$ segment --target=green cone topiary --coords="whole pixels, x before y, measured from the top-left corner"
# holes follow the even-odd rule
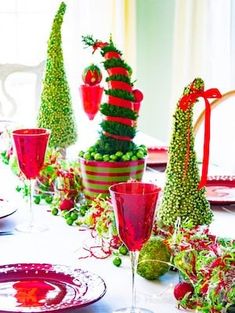
[[[63,21],[63,17],[66,9],[66,4],[62,1],[54,19],[50,36],[48,43],[46,70],[41,97],[41,103],[38,116],[37,125],[40,127],[51,129],[51,135],[49,143],[49,147],[60,148],[65,148],[76,142],[77,136],[76,127],[72,107],[70,92],[64,67],[63,55],[61,37],[61,26]]]
[[[199,189],[199,170],[196,155],[194,148],[194,137],[192,124],[193,120],[193,107],[191,104],[187,110],[182,110],[179,106],[179,101],[174,116],[174,127],[169,149],[169,160],[166,171],[166,182],[163,194],[162,202],[158,211],[159,223],[167,226],[174,225],[177,219],[181,221],[190,220],[193,225],[202,225],[211,223],[213,215],[209,203],[206,198],[206,192],[205,187]],[[204,83],[202,79],[196,78],[190,85],[185,88],[183,96],[195,92],[204,90]]]

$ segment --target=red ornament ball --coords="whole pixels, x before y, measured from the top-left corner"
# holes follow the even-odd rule
[[[101,71],[97,65],[93,64],[91,64],[91,65],[85,68],[82,75],[82,79],[84,83],[85,84],[91,86],[92,86],[96,85],[100,83],[102,79],[102,75]]]
[[[177,284],[174,289],[174,295],[177,301],[178,300],[182,300],[186,294],[192,295],[194,291],[194,289],[191,283],[187,282],[181,282]]]
[[[74,200],[70,199],[65,199],[61,201],[60,206],[59,205],[60,210],[69,210],[73,208],[74,206]]]
[[[135,89],[134,91],[133,89],[133,94],[136,102],[141,102],[143,99],[143,94],[139,89]]]

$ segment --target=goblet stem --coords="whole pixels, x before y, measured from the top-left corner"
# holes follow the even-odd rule
[[[29,199],[29,203],[28,214],[27,218],[24,223],[21,224],[16,226],[16,230],[21,232],[30,233],[36,233],[44,231],[48,229],[49,228],[45,225],[38,224],[35,220],[35,214],[33,206],[34,206],[34,193],[36,180],[34,179],[28,179]]]
[[[35,179],[31,179],[27,180],[29,181],[29,227],[32,228],[33,228],[34,224],[34,213],[33,206],[34,200],[33,202],[34,198],[34,193],[35,183]]]
[[[135,280],[135,275],[137,268],[138,261],[139,251],[130,251],[131,268],[132,272],[132,302],[131,307],[133,311],[134,312],[135,312],[136,304],[136,297]]]

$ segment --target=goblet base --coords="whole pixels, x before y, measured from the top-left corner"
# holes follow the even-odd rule
[[[41,225],[35,224],[37,225],[29,224],[21,223],[23,224],[20,224],[15,227],[16,231],[27,233],[38,233],[43,232],[49,229],[48,228],[46,225]]]
[[[115,313],[155,313],[152,311],[144,308],[136,307],[126,307],[128,308],[124,308],[118,309],[112,312]]]

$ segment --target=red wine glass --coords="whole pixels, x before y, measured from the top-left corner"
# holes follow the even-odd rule
[[[99,86],[99,85],[90,86],[88,85],[81,85],[80,88],[80,92],[82,103],[83,108],[89,119],[89,120],[93,120],[99,110],[103,92],[104,88]]]
[[[132,273],[132,303],[131,307],[123,308],[117,310],[114,312],[137,313],[152,313],[150,310],[142,308],[136,307],[135,284],[135,274],[137,266],[139,252],[145,242],[146,243],[150,237],[155,216],[155,213],[157,202],[161,189],[155,185],[150,183],[134,182],[125,182],[123,183],[119,183],[112,185],[109,189],[114,210],[119,236],[129,250],[130,254]]]
[[[28,221],[16,227],[17,231],[28,232],[37,232],[42,231],[47,229],[42,225],[38,225],[34,220],[34,214],[32,207],[33,203],[33,199],[35,180],[43,166],[44,162],[45,155],[50,134],[50,130],[45,129],[41,128],[32,128],[28,129],[19,129],[13,131],[13,140],[14,144],[19,167],[22,172],[29,183],[29,203],[30,213]]]

